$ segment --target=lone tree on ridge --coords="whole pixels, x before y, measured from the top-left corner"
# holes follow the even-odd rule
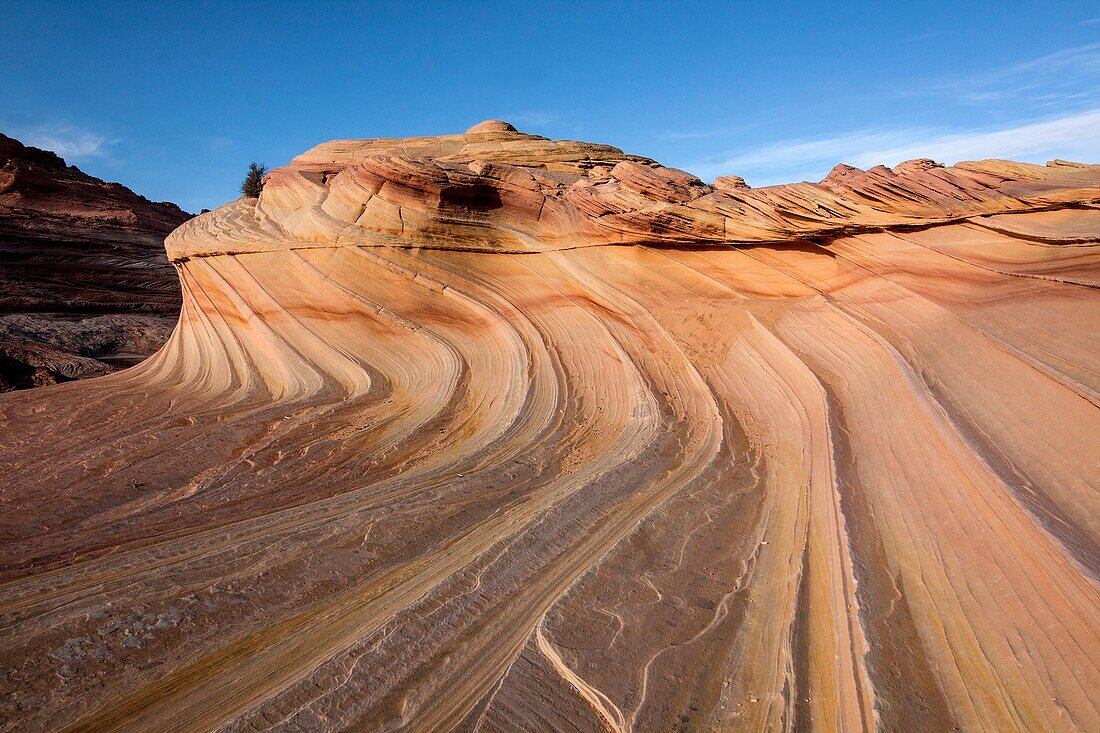
[[[258,198],[263,188],[263,178],[267,171],[266,165],[251,162],[248,172],[240,187],[241,193],[250,198]]]

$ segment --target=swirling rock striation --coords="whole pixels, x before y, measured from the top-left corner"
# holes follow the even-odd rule
[[[926,160],[864,171],[839,166],[823,182],[753,189],[731,176],[711,184],[608,146],[538,138],[494,120],[452,137],[327,142],[270,174],[260,199],[238,200],[183,224],[166,242],[185,294],[179,324],[166,346],[139,366],[103,378],[0,397],[0,497],[6,507],[0,563],[0,729],[90,730],[1097,730],[1100,680],[1100,473],[1100,332],[1100,166],[983,161],[944,168]]]
[[[691,175],[605,145],[551,140],[484,123],[461,135],[427,138],[335,141],[319,145],[270,175],[261,201],[241,200],[180,229],[168,242],[168,253],[176,261],[203,255],[267,251],[313,245],[400,246],[496,252],[541,252],[606,244],[689,245],[772,242],[959,221],[970,217],[1082,205],[1097,200],[1098,167],[1059,162],[1044,166],[989,160],[945,168],[929,160],[908,161],[891,170],[881,166],[865,171],[839,164],[820,184],[805,183],[750,189],[740,178],[719,178],[712,187]]]
[[[191,216],[173,204],[151,202],[124,187],[89,176],[51,152],[24,145],[0,133],[0,390],[40,385],[108,372],[120,365],[127,365],[158,350],[170,334],[180,307],[178,281],[162,250],[164,237]]]

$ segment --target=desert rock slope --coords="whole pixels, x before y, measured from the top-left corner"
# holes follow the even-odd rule
[[[172,332],[181,306],[178,279],[164,255],[164,237],[191,216],[173,204],[151,202],[123,186],[89,176],[51,152],[24,145],[0,133],[0,391],[98,375],[135,362],[157,350]]]
[[[316,731],[320,730],[599,731],[741,730],[1100,731],[1100,166],[977,161],[946,168],[924,159],[865,171],[839,165],[824,181],[753,189],[734,176],[710,183],[605,145],[543,139],[491,120],[457,136],[325,142],[270,174],[260,200],[243,198],[182,224],[166,241],[183,289],[182,316],[167,345],[139,366],[101,378],[0,395],[0,729],[7,731]]]

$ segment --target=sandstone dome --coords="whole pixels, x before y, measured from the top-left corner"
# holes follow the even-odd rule
[[[516,128],[509,123],[501,120],[485,120],[475,125],[467,130],[465,134],[473,134],[491,132],[517,132]]]

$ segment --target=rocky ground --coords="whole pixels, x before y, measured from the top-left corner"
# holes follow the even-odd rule
[[[544,730],[907,730],[1100,730],[1100,472],[1100,166],[979,161],[945,168],[925,160],[866,171],[840,166],[824,181],[752,190],[733,177],[709,183],[608,146],[538,138],[489,121],[460,136],[326,142],[272,173],[260,199],[240,199],[182,225],[166,242],[183,284],[182,316],[165,348],[133,369],[96,379],[0,395],[0,730],[127,731]]]
[[[141,360],[158,349],[172,332],[181,305],[177,275],[164,254],[163,237],[191,217],[173,204],[150,202],[117,183],[107,183],[87,175],[50,152],[29,147],[0,134],[0,391],[36,386],[106,373]]]

